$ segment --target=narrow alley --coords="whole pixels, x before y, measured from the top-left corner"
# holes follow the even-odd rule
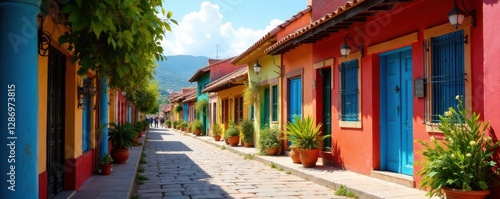
[[[336,196],[332,190],[299,177],[289,174],[278,167],[274,168],[253,160],[249,157],[245,157],[211,145],[169,129],[155,129],[151,128],[145,143],[144,150],[147,163],[142,165],[146,171],[140,175],[150,178],[137,188],[141,199],[148,198],[289,198],[345,198],[341,196]]]

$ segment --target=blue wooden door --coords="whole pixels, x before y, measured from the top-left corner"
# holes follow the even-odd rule
[[[380,94],[381,102],[381,167],[386,170],[409,175],[413,175],[413,153],[412,108],[412,63],[411,48],[407,47],[386,53],[380,55],[381,81],[381,90]]]
[[[289,96],[288,103],[288,121],[290,121],[294,122],[293,120],[293,116],[298,114],[299,118],[302,118],[302,82],[300,77],[298,78],[290,79],[289,82],[289,91],[288,98]]]

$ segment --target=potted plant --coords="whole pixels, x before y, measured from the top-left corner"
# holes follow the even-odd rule
[[[253,142],[253,138],[254,132],[253,123],[249,120],[243,120],[240,125],[240,131],[242,132],[244,145],[246,147],[251,147]]]
[[[237,127],[235,125],[233,120],[229,121],[229,126],[226,130],[224,134],[227,135],[229,143],[232,146],[237,146],[239,142],[240,138],[240,133]]]
[[[296,115],[294,115],[294,122],[288,122],[286,126],[287,128],[286,135],[285,139],[286,139],[292,142],[292,146],[296,147],[299,153],[300,160],[304,168],[305,167],[315,167],[318,159],[321,148],[322,143],[324,139],[330,137],[330,135],[321,135],[321,123],[316,124],[316,120],[308,116],[307,118],[301,119]]]
[[[165,125],[166,123],[167,128],[171,128],[172,126],[172,124],[171,120],[166,120]]]
[[[259,145],[259,150],[267,155],[275,155],[278,153],[278,149],[281,147],[280,140],[280,131],[277,127],[269,128],[267,125],[260,131],[260,135],[258,143]]]
[[[460,95],[455,98],[458,102],[457,109],[450,107],[443,115],[439,115],[440,124],[438,128],[444,135],[443,140],[438,140],[431,137],[431,142],[417,141],[424,146],[423,154],[424,159],[421,163],[424,167],[417,173],[422,176],[421,187],[428,187],[428,196],[438,196],[443,197],[443,193],[448,198],[464,198],[466,194],[472,194],[480,196],[476,198],[484,198],[490,193],[489,187],[498,177],[498,167],[492,156],[499,145],[499,142],[493,141],[491,137],[484,135],[489,126],[489,122],[485,123],[479,120],[480,116],[474,112],[471,114],[467,112]]]
[[[194,120],[191,124],[192,129],[195,135],[199,136],[201,135],[202,125],[201,121],[199,120]]]
[[[221,137],[222,130],[220,126],[220,124],[216,123],[214,123],[212,127],[212,135],[215,141],[220,141]]]
[[[110,175],[111,173],[112,166],[112,162],[113,160],[109,154],[107,154],[105,155],[99,159],[100,173],[103,175]]]
[[[181,124],[181,131],[187,131],[188,123],[184,121],[183,121],[179,124]]]
[[[144,126],[142,122],[138,121],[134,123],[134,128],[138,135],[138,138],[142,137],[143,133]]]
[[[134,145],[134,141],[137,136],[137,134],[132,124],[128,123],[122,124],[110,123],[109,134],[109,140],[112,144],[113,147],[111,151],[111,156],[116,164],[121,164],[126,162],[129,156],[129,151],[128,149]]]

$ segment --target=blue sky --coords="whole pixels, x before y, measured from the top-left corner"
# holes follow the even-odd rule
[[[268,32],[300,11],[306,8],[308,0],[213,0],[209,1],[205,0],[163,0],[163,7],[168,11],[173,11],[173,18],[179,22],[179,26],[173,25],[172,32],[167,33],[162,44],[165,51],[164,55],[175,55],[182,54],[187,55],[206,56],[211,58],[215,58],[218,44],[218,58],[227,58],[237,55],[245,50]]]

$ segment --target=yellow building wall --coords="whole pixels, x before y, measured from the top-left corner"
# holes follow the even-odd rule
[[[108,97],[109,101],[108,112],[109,112],[108,117],[108,121],[111,122],[115,122],[117,117],[116,116],[116,102],[117,104],[116,95],[117,91],[111,88],[108,91],[109,95]]]
[[[278,122],[270,122],[270,127],[276,127],[283,130],[284,126],[282,123],[282,104],[283,100],[282,89],[282,84],[280,76],[280,68],[277,66],[281,66],[281,56],[279,55],[272,56],[268,55],[259,58],[259,63],[262,67],[258,75],[254,71],[253,67],[257,61],[252,62],[248,64],[249,70],[248,76],[251,81],[260,81],[263,91],[264,87],[269,87],[269,90],[277,81],[278,89]],[[261,113],[260,109],[262,101],[260,99],[254,106],[254,122],[255,136],[254,140],[257,144],[260,136],[261,116],[260,118]]]
[[[38,153],[39,160],[38,169],[39,174],[46,171],[46,163],[47,155],[46,150],[47,144],[46,146],[47,133],[46,129],[47,117],[47,94],[48,90],[47,86],[48,80],[48,57],[38,56],[38,103],[39,101],[38,110]]]
[[[229,117],[228,121],[236,119],[235,118],[235,113],[234,115],[235,107],[234,109],[235,102],[234,98],[238,97],[242,97],[243,95],[244,86],[242,85],[223,90],[218,92],[217,105],[217,123],[221,125],[222,129],[226,130],[225,126],[222,122],[222,100],[229,99],[228,111]],[[244,102],[243,109],[243,119],[249,119],[250,107],[251,106],[245,103]]]
[[[53,22],[50,17],[46,17],[43,26],[44,31],[49,35],[51,41],[50,45],[55,48],[66,56],[65,93],[65,154],[65,158],[74,158],[80,156],[82,153],[82,131],[81,121],[82,119],[82,111],[77,106],[77,86],[82,84],[80,83],[81,78],[76,75],[77,65],[72,63],[69,61],[72,55],[67,49],[67,45],[59,45],[57,42],[60,35],[63,34],[66,28]],[[46,128],[47,124],[47,119],[48,67],[48,56],[38,56],[38,124],[38,172],[41,173],[46,171],[47,157],[46,149],[47,149],[46,141],[47,137],[47,132]]]

